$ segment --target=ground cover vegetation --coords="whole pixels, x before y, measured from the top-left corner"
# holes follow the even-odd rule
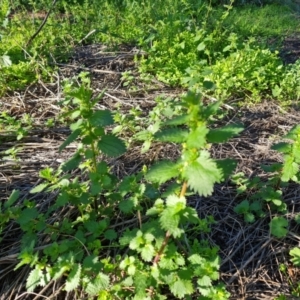
[[[300,162],[300,116],[297,109],[300,95],[300,66],[297,49],[300,22],[297,1],[248,1],[160,0],[144,1],[122,0],[18,1],[0,0],[0,91],[1,97],[0,120],[1,157],[0,248],[0,299],[262,299],[262,293],[271,299],[289,299],[300,296],[299,202]]]

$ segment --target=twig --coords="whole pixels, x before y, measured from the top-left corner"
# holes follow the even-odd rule
[[[28,47],[39,33],[40,33],[47,21],[49,16],[55,5],[58,0],[53,0],[52,4],[42,23],[40,25],[38,29],[30,38],[26,45],[26,47]]]

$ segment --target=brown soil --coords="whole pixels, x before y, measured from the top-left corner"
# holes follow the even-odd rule
[[[134,55],[143,55],[138,50],[129,46],[120,47],[117,52],[108,49],[101,45],[78,47],[67,64],[59,64],[60,71],[54,84],[41,83],[31,86],[26,90],[1,98],[2,109],[20,118],[25,112],[34,116],[36,125],[27,138],[17,142],[13,135],[1,133],[1,152],[13,146],[22,147],[18,155],[19,161],[1,159],[0,196],[3,203],[13,189],[19,189],[21,193],[21,202],[25,199],[34,199],[42,211],[56,198],[56,193],[33,196],[29,193],[30,189],[39,183],[38,171],[47,166],[58,167],[60,163],[70,157],[77,147],[75,143],[68,147],[61,155],[57,149],[70,132],[68,128],[58,123],[55,127],[48,129],[42,125],[45,119],[56,116],[61,109],[57,103],[62,98],[61,83],[63,79],[73,76],[84,70],[91,72],[93,87],[96,95],[106,87],[105,97],[98,104],[98,109],[107,108],[113,110],[120,105],[124,113],[133,107],[140,106],[146,114],[155,104],[155,97],[162,94],[172,98],[180,96],[183,90],[170,88],[154,79],[149,85],[139,80],[133,59]],[[210,197],[193,197],[189,199],[190,205],[196,208],[201,217],[213,215],[217,222],[209,234],[195,233],[195,237],[208,239],[211,243],[219,246],[222,260],[221,278],[231,293],[231,299],[272,299],[281,293],[291,295],[289,281],[295,283],[300,280],[300,272],[290,264],[288,252],[293,246],[298,245],[300,239],[299,226],[294,221],[290,222],[290,232],[285,239],[277,239],[270,236],[268,226],[272,212],[251,224],[245,223],[242,217],[233,212],[234,206],[245,199],[237,195],[235,187],[229,182],[215,187],[214,194]],[[273,143],[277,141],[295,125],[300,123],[300,111],[294,108],[283,110],[274,102],[264,102],[255,106],[240,108],[229,106],[223,107],[227,115],[218,125],[243,122],[245,129],[242,134],[225,144],[212,147],[211,152],[215,158],[235,158],[238,162],[237,172],[242,171],[249,177],[259,175],[264,179],[267,175],[261,170],[260,165],[281,161],[282,157],[270,148]],[[60,283],[53,283],[34,294],[27,294],[24,289],[24,281],[29,271],[26,267],[14,273],[13,269],[18,262],[17,256],[20,248],[20,232],[14,223],[10,223],[5,230],[0,246],[0,300],[29,299],[81,299],[72,294],[52,293],[61,289]],[[175,158],[179,153],[175,145],[161,146],[156,143],[147,154],[141,155],[138,145],[121,158],[110,162],[115,173],[121,177],[125,174],[130,174],[141,168],[143,164],[149,164],[161,158]],[[291,221],[300,209],[300,187],[292,183],[284,191],[284,200],[288,206],[287,218]],[[121,73],[125,71],[131,71],[136,76],[135,83],[136,89],[131,91],[122,84]],[[56,219],[62,218],[66,213],[70,214],[74,213],[74,208],[69,207],[57,214]],[[288,268],[288,277],[279,271],[280,264],[285,264]],[[296,50],[296,43],[287,40],[285,44]],[[287,62],[293,61],[286,52],[285,56]],[[39,247],[43,247],[45,241],[41,240]]]

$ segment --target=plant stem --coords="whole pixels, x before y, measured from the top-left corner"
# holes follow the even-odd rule
[[[163,242],[160,248],[153,261],[153,265],[155,266],[158,263],[165,248],[168,243],[169,239],[171,235],[172,234],[168,231],[167,231]],[[187,189],[187,182],[185,181],[182,186],[181,192],[180,193],[180,197],[184,197]]]

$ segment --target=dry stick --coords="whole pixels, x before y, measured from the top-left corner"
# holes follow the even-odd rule
[[[167,231],[166,234],[165,238],[158,252],[153,261],[153,265],[155,266],[158,263],[165,248],[168,243],[168,241],[171,235],[170,231]],[[187,182],[184,182],[181,190],[180,197],[184,197],[184,196],[186,192],[187,186]]]
[[[30,45],[36,36],[39,34],[46,23],[49,16],[55,5],[58,0],[53,0],[53,2],[50,8],[43,21],[36,32],[32,35],[28,42],[27,41],[26,47]]]

